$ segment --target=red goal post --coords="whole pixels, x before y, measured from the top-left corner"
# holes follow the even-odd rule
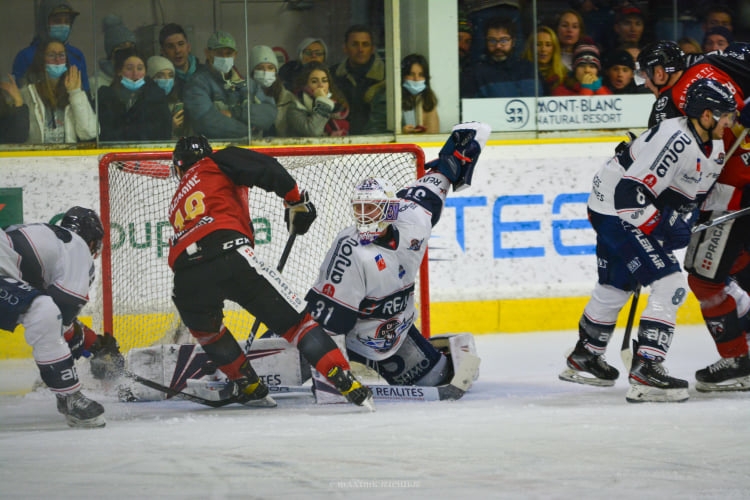
[[[171,175],[171,151],[110,153],[103,155],[99,163],[101,216],[105,231],[102,255],[102,331],[112,332],[120,343],[123,351],[154,344],[186,342],[188,337],[171,300],[172,273],[167,264],[168,240],[173,233],[167,217],[168,207],[177,185],[177,179]],[[301,188],[308,190],[318,212],[318,217],[307,234],[298,238],[286,264],[283,274],[297,292],[304,295],[317,277],[319,267],[335,235],[352,222],[349,205],[352,188],[361,179],[370,176],[387,178],[397,189],[424,174],[424,151],[414,144],[384,144],[380,145],[306,146],[252,149],[277,158],[298,182]],[[257,254],[275,264],[278,260],[288,236],[283,217],[283,202],[275,194],[251,188],[248,195],[249,208],[255,230]],[[426,336],[430,336],[428,257],[425,253],[417,282],[421,332]],[[225,323],[240,341],[250,333],[253,317],[228,300],[225,304]]]

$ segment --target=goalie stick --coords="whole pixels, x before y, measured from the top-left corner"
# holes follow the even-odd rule
[[[172,397],[189,401],[215,408],[222,407],[235,402],[234,398],[228,398],[216,400],[209,399],[196,395],[177,390],[140,376],[127,370],[123,370],[122,374],[126,377],[131,379],[149,388],[165,393],[170,399]]]
[[[281,273],[288,259],[296,238],[296,233],[294,227],[291,225],[289,236],[277,265],[278,272]],[[249,352],[257,334],[260,324],[260,320],[256,317],[252,326],[250,334],[249,334],[245,344],[245,353]]]
[[[731,212],[714,218],[704,223],[696,225],[692,229],[692,233],[696,233],[710,228],[715,226],[743,216],[750,214],[750,207],[745,207],[745,208]]]

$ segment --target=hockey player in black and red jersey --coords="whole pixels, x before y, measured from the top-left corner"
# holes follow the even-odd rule
[[[421,178],[397,191],[383,178],[367,178],[357,184],[351,199],[352,213],[355,224],[344,229],[337,235],[320,268],[319,276],[306,297],[310,314],[331,334],[344,335],[349,358],[374,369],[392,385],[412,385],[435,386],[447,383],[453,374],[452,360],[423,337],[415,325],[417,313],[414,303],[415,279],[426,250],[433,226],[438,223],[450,185],[455,191],[470,184],[475,166],[490,133],[489,125],[474,122],[456,125],[436,160],[426,164],[427,171]]]
[[[619,151],[595,174],[588,204],[589,219],[597,235],[598,281],[579,321],[579,340],[567,360],[567,368],[559,376],[562,380],[601,386],[612,386],[620,373],[603,358],[614,329],[618,314],[637,286],[649,286],[651,290],[647,306],[641,315],[635,352],[629,375],[630,388],[625,399],[630,402],[653,401],[683,401],[688,399],[687,381],[669,376],[663,364],[673,336],[677,311],[687,297],[687,285],[673,251],[687,246],[690,239],[692,221],[686,221],[704,200],[720,174],[725,158],[724,144],[721,139],[725,129],[733,124],[736,117],[736,103],[729,89],[712,79],[699,79],[688,88],[685,106],[686,117],[669,119],[651,128]]]
[[[696,390],[708,391],[750,390],[750,360],[745,332],[750,328],[750,255],[747,248],[750,243],[750,218],[744,217],[717,226],[693,236],[686,253],[685,268],[689,273],[688,284],[701,305],[701,312],[721,357],[717,362],[696,372]],[[656,121],[683,115],[686,89],[689,83],[704,75],[710,75],[731,89],[740,110],[745,107],[744,98],[750,94],[750,44],[734,43],[723,52],[715,52],[698,56],[691,64],[670,74],[670,84],[661,87],[651,117]],[[750,204],[749,196],[743,197],[743,192],[750,191],[750,142],[741,140],[734,153],[727,161],[717,183],[728,188],[716,190],[716,198],[723,197],[725,203],[716,203],[717,210],[703,213],[699,221],[721,215],[727,210],[735,210]],[[659,73],[666,67],[678,68],[679,48],[672,42],[659,42],[644,49],[639,56],[639,63],[644,69],[641,74],[651,88],[663,80]],[[740,134],[743,127],[750,125],[750,116],[744,111],[740,116],[741,127],[726,130],[724,137],[725,146],[728,150]]]
[[[92,374],[99,378],[113,374],[125,364],[114,339],[110,334],[98,335],[76,318],[88,299],[89,288],[94,276],[94,261],[101,248],[104,231],[98,215],[92,210],[75,206],[65,213],[59,226],[41,223],[10,226],[0,234],[0,293],[7,300],[0,300],[0,328],[12,331],[19,323],[24,325],[26,342],[33,347],[32,353],[43,381],[57,397],[57,407],[71,427],[100,427],[105,425],[104,410],[100,404],[83,395],[74,360],[82,356],[90,357]]]
[[[258,259],[254,249],[254,235],[246,199],[247,187],[257,187],[276,194],[285,201],[287,225],[299,235],[305,234],[316,217],[315,207],[293,178],[275,158],[249,150],[233,147],[214,152],[206,137],[180,137],[173,152],[173,167],[180,182],[169,207],[169,219],[174,230],[168,260],[174,272],[173,300],[184,323],[211,360],[232,382],[236,402],[251,406],[275,406],[267,387],[260,379],[232,334],[223,323],[223,304],[225,299],[235,301],[273,330],[280,333],[351,402],[373,411],[372,392],[351,374],[349,363],[335,343],[304,310],[304,300],[292,290],[281,275]]]

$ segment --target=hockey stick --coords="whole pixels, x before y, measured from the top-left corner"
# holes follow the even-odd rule
[[[692,229],[692,233],[696,233],[710,228],[715,226],[738,218],[746,215],[750,214],[750,207],[745,207],[745,208],[728,213],[714,218],[704,223],[696,225]]]
[[[630,342],[632,330],[634,323],[634,319],[641,290],[641,286],[639,284],[633,292],[632,299],[625,330],[623,337],[620,354],[623,363],[626,369],[631,370],[633,354],[630,348]]]
[[[142,377],[134,373],[127,370],[123,370],[123,375],[134,380],[139,383],[152,389],[165,393],[168,398],[177,398],[216,408],[222,407],[235,402],[233,398],[218,400],[212,400],[177,390]]]
[[[293,225],[291,226],[289,236],[281,255],[277,267],[277,271],[281,273],[288,259],[296,238],[296,232]],[[245,344],[245,352],[248,353],[256,337],[260,324],[260,320],[256,317],[252,326],[250,334],[249,334]]]

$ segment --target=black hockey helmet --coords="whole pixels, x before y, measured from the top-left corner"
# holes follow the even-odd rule
[[[686,93],[686,97],[684,111],[687,116],[693,118],[699,118],[703,113],[707,109],[711,110],[717,122],[722,114],[735,112],[737,108],[737,102],[729,89],[716,80],[707,78],[697,80],[691,84]]]
[[[74,206],[65,213],[61,221],[60,226],[79,235],[88,245],[92,255],[96,255],[101,250],[104,233],[103,225],[97,213],[90,209],[78,206]]]
[[[722,51],[726,54],[730,54],[734,56],[742,59],[746,61],[750,61],[750,43],[746,42],[732,42]]]
[[[213,151],[211,146],[206,136],[191,136],[179,138],[173,152],[173,168],[183,173],[187,171],[193,164],[202,158],[210,155]]]
[[[653,80],[653,71],[656,66],[662,66],[665,72],[669,74],[684,70],[686,66],[684,53],[676,42],[668,40],[662,40],[648,44],[642,49],[639,54],[636,61],[636,72],[643,72],[649,79]]]

